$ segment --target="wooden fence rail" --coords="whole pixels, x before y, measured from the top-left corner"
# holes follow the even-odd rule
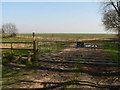
[[[13,50],[35,50],[33,49],[23,49],[17,48],[13,48],[11,49]],[[0,48],[1,49],[10,49],[12,48],[8,48]]]
[[[18,44],[16,43],[28,44],[33,44],[33,42],[0,42],[0,44],[4,43],[2,44],[7,43],[9,44],[12,43]]]
[[[35,60],[39,59],[36,57],[38,57],[38,53],[37,55],[38,51],[37,47],[38,47],[37,41],[34,36],[33,38],[34,38],[33,42],[0,42],[0,44],[10,44],[12,46],[9,48],[0,48],[1,49],[10,49],[11,51],[11,55],[13,55],[13,49],[14,50],[24,50],[28,51],[28,55],[14,55],[15,56],[19,56],[19,59],[22,60],[22,57],[28,57],[28,60],[30,63],[32,54],[34,56],[34,60]],[[33,45],[33,49],[29,49],[19,48],[15,48],[14,49],[13,44],[32,44]],[[32,50],[34,54],[31,53]],[[33,34],[34,34],[34,33],[33,32]]]
[[[38,42],[59,42],[63,43],[61,42],[66,43],[76,43],[81,41],[48,41],[38,40]],[[118,42],[108,42],[102,41],[104,42],[98,41],[84,41],[84,43],[114,43],[112,44],[116,43],[120,43]],[[82,42],[83,42],[83,41],[82,40]]]

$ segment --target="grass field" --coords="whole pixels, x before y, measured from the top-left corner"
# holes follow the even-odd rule
[[[12,37],[10,38],[4,38],[3,37],[2,42],[20,42],[20,41],[24,42],[27,41],[25,42],[33,41],[33,39],[31,38],[17,37]]]
[[[36,33],[35,36],[39,37],[37,36],[46,37],[53,37],[66,38],[91,38],[104,37],[112,37],[116,34],[83,34],[69,33],[44,33],[40,34]],[[20,34],[18,35],[27,36],[32,36],[32,34]]]
[[[78,39],[82,39],[85,38],[83,39],[88,38],[100,38],[104,37],[109,38],[117,36],[114,34],[68,34],[70,33],[66,34],[68,33],[64,34],[38,34],[38,33],[34,35],[37,37],[42,37],[45,39],[39,39],[41,40],[45,40],[47,38],[52,39],[50,38],[54,38],[69,39],[76,39],[74,40]],[[32,42],[33,41],[32,34],[18,34],[18,37],[19,35],[22,36],[24,37],[19,37],[4,38],[1,39],[2,42]],[[31,38],[26,37],[28,36],[31,36]]]

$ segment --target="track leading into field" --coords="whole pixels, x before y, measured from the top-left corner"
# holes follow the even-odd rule
[[[9,85],[9,87],[20,88],[50,88],[54,89],[61,88],[68,88],[66,87],[73,88],[83,88],[81,89],[88,88],[93,88],[97,89],[108,88],[118,88],[120,84],[120,71],[116,70],[117,69],[112,66],[100,65],[93,65],[79,64],[73,63],[75,64],[69,63],[58,63],[45,62],[41,62],[34,64],[37,66],[30,68],[29,68],[26,66],[22,68],[26,69],[31,73],[28,75],[23,76],[20,81],[15,83],[16,84]],[[39,59],[48,60],[56,60],[60,61],[69,59],[70,60],[79,59],[81,58],[79,51],[84,51],[89,49],[81,48],[67,48],[62,51],[57,53],[40,53],[39,55]],[[75,81],[71,83],[69,84],[71,85],[65,85],[67,84],[65,83],[70,81]],[[81,56],[83,57],[87,57],[88,55],[86,52],[87,55]],[[73,44],[69,46],[74,46],[74,44]],[[96,50],[90,50],[94,52]],[[91,55],[95,54],[93,53],[89,54]],[[99,53],[99,55],[102,54],[102,53]],[[21,70],[21,67],[19,67],[20,68]],[[99,51],[101,52],[101,50]],[[97,60],[96,58],[95,60]]]

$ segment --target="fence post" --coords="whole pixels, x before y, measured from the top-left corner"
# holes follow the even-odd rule
[[[36,61],[38,59],[37,50],[38,52],[37,47],[37,41],[36,38],[33,42],[33,46],[34,54],[34,60]]]
[[[32,61],[31,60],[31,51],[28,51],[28,62]]]
[[[13,50],[12,41],[11,44],[11,56],[13,54]]]
[[[33,31],[33,40],[35,40],[35,33]]]

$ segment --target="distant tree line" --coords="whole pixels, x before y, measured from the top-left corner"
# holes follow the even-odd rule
[[[1,33],[3,38],[14,37],[16,36],[18,31],[15,24],[9,23],[5,24],[2,25]]]

